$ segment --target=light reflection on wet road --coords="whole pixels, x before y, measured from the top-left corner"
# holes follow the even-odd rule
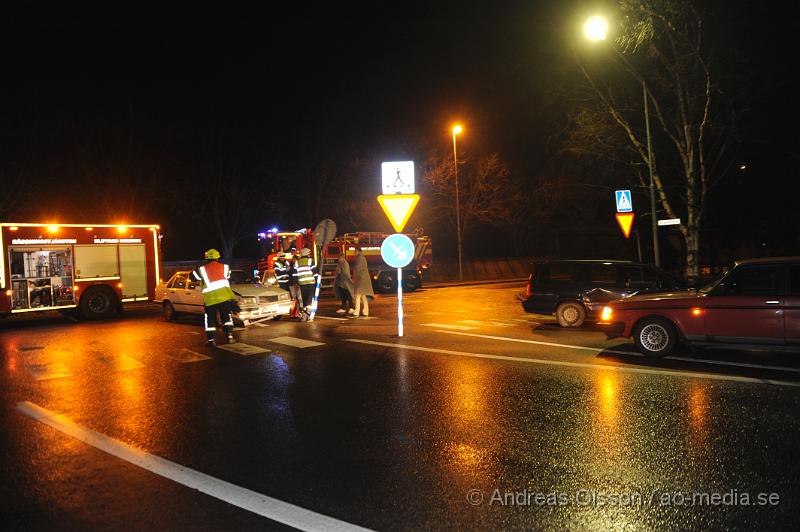
[[[420,291],[406,298],[406,338],[397,339],[391,298],[380,298],[370,305],[378,319],[365,321],[319,320],[312,324],[281,321],[237,332],[240,341],[269,350],[264,354],[246,356],[202,346],[199,323],[190,319],[168,324],[149,308],[130,310],[122,319],[99,323],[73,323],[59,317],[0,321],[2,486],[0,509],[18,527],[262,529],[277,524],[132,466],[29,419],[14,408],[25,400],[58,413],[83,426],[203,473],[337,519],[376,529],[441,528],[648,528],[797,527],[796,459],[800,387],[691,377],[698,372],[796,383],[800,375],[780,371],[667,360],[657,362],[599,352],[606,348],[630,349],[624,342],[610,341],[590,327],[568,332],[523,315],[511,299],[516,288],[504,285]],[[724,492],[779,493],[781,503],[769,506],[652,504],[678,492]],[[529,364],[346,342],[353,338],[455,351],[538,359],[545,363]],[[787,355],[709,352],[702,357],[772,366],[800,366]],[[470,326],[469,333],[598,348],[592,351],[445,334],[427,323]],[[628,373],[601,368],[548,365],[548,361],[652,369],[653,373]],[[279,336],[324,343],[305,348],[271,342]],[[609,494],[628,495],[627,504],[597,502]],[[445,306],[466,312],[440,314]],[[329,303],[321,313],[336,318]]]

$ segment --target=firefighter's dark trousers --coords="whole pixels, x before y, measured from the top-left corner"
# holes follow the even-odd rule
[[[315,287],[315,282],[310,284],[300,284],[301,293],[304,307],[310,308],[313,302]]]
[[[233,323],[231,313],[231,301],[226,301],[218,304],[205,307],[204,323],[207,340],[213,340],[216,332],[217,317],[218,313],[223,326],[223,330],[227,336],[231,336],[233,329]]]

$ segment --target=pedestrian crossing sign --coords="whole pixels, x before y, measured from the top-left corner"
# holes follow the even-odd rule
[[[615,190],[616,206],[617,212],[632,212],[632,203],[631,194],[630,190]]]

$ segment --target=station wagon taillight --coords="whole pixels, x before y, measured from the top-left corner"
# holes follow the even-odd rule
[[[531,296],[532,288],[533,274],[532,272],[529,276],[528,282],[526,286],[526,297],[530,297]]]

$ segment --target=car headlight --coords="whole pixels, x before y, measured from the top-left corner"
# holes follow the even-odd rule
[[[611,321],[613,315],[613,311],[611,307],[605,306],[604,306],[602,311],[601,314],[601,321]]]
[[[256,305],[257,303],[256,297],[249,296],[247,297],[240,296],[239,301],[240,305]]]
[[[290,294],[288,293],[283,293],[279,295],[279,300],[289,300],[290,298]]]

